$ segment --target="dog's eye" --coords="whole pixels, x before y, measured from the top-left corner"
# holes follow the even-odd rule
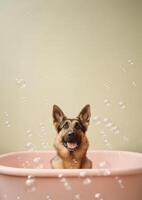
[[[63,126],[64,129],[68,129],[69,127],[69,125],[67,121]]]
[[[80,129],[81,127],[79,123],[76,123],[75,126],[76,129]]]

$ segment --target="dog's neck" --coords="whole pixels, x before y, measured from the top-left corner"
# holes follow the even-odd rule
[[[64,168],[69,169],[74,169],[81,168],[82,161],[86,158],[86,153],[82,158],[78,157],[77,156],[75,152],[69,152],[69,154],[68,159],[62,159],[63,164]]]

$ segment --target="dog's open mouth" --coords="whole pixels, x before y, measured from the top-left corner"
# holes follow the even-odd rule
[[[64,146],[68,149],[68,151],[72,152],[75,151],[78,147],[79,149],[79,147],[81,143],[81,136],[80,135],[73,132],[73,133],[66,134],[62,139],[62,142]]]
[[[76,143],[67,142],[67,147],[70,151],[74,151],[78,146],[78,144]]]
[[[80,145],[75,142],[64,142],[64,146],[70,151],[75,151],[78,147]]]

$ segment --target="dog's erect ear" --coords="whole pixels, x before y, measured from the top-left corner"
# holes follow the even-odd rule
[[[62,110],[56,105],[54,105],[53,108],[53,114],[52,112],[53,118],[53,122],[57,131],[59,132],[59,128],[62,121],[66,118]]]
[[[85,128],[87,129],[87,127],[88,127],[91,115],[90,109],[90,105],[86,105],[81,111],[78,116],[79,119]]]

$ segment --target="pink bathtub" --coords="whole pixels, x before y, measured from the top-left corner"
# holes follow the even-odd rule
[[[79,199],[84,200],[142,200],[142,154],[138,153],[127,152],[117,151],[92,151],[87,154],[92,159],[93,163],[93,169],[65,169],[58,170],[50,168],[50,159],[54,156],[55,152],[51,151],[47,152],[21,152],[6,154],[0,156],[0,200],[18,200],[16,199],[25,200],[75,200]]]

